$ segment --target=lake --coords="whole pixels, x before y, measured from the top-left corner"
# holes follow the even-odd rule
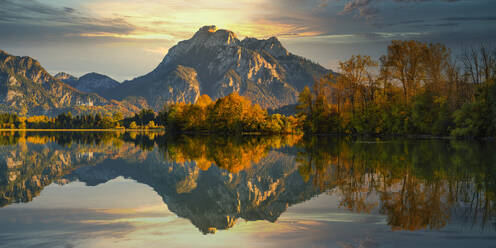
[[[1,132],[0,140],[0,247],[261,247],[496,247],[496,143],[492,141],[418,140],[393,139],[389,140],[328,137],[266,136],[223,137],[219,136],[172,136],[156,132]]]

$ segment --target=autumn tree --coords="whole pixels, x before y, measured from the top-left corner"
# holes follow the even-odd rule
[[[372,60],[369,56],[353,55],[350,59],[339,63],[340,74],[337,79],[338,88],[344,91],[344,98],[349,100],[351,104],[351,110],[354,116],[356,107],[356,102],[359,101],[364,105],[369,104],[373,98],[375,87],[375,81],[373,78],[371,71],[373,68],[377,67],[378,63]]]
[[[451,55],[450,50],[443,45],[438,43],[434,44],[429,44],[426,48],[423,63],[423,70],[425,70],[425,86],[426,90],[435,93],[435,94],[448,96],[450,89],[447,84],[446,71],[447,73],[448,67],[449,59]]]
[[[468,75],[472,83],[479,84],[496,79],[496,49],[487,43],[480,43],[482,44],[465,47],[464,51],[462,55],[462,60],[466,74]]]
[[[403,90],[404,102],[408,105],[411,96],[415,94],[420,85],[422,79],[424,75],[423,64],[423,60],[428,46],[424,43],[412,40],[408,41],[393,40],[390,46],[388,46],[386,58],[386,64],[391,70],[392,78],[400,83]]]
[[[219,133],[229,133],[240,134],[246,132],[281,133],[297,132],[298,124],[296,119],[278,115],[270,115],[257,104],[252,104],[250,100],[235,92],[220,98],[213,102],[209,96],[205,95],[200,96],[195,104],[178,103],[165,106],[163,110],[158,113],[157,122],[165,126],[171,133],[190,132]]]

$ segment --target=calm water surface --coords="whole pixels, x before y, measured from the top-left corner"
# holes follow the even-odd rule
[[[279,247],[496,247],[496,144],[492,142],[468,142],[449,140],[359,140],[337,138],[318,138],[304,139],[299,136],[252,137],[172,137],[159,133],[8,132],[0,134],[0,247]]]

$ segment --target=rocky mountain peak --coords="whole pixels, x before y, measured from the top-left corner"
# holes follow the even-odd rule
[[[160,64],[151,72],[145,75],[126,82],[111,90],[106,92],[104,96],[115,99],[125,99],[131,97],[143,97],[154,109],[161,109],[164,103],[187,99],[192,102],[201,94],[206,94],[215,99],[236,92],[265,108],[275,108],[296,103],[299,91],[330,71],[321,66],[303,58],[289,53],[275,36],[268,39],[245,38],[241,42],[232,31],[219,29],[215,26],[204,26],[195,33],[192,38],[180,42],[171,48]],[[177,70],[179,64],[189,70]]]
[[[219,29],[214,25],[209,25],[211,26],[206,25],[206,26],[201,27],[198,32],[207,32],[214,33]]]
[[[263,40],[265,39],[260,40],[255,38],[248,37],[241,41],[241,45],[249,49],[261,51],[265,51],[275,57],[279,57],[288,56],[290,53],[285,49],[281,43],[276,37],[272,37],[268,39]]]
[[[214,24],[210,26],[204,26],[200,28],[190,40],[194,45],[203,45],[207,47],[212,46],[233,45],[237,45],[239,41],[236,35],[231,31],[222,29],[218,29]]]
[[[67,108],[73,108],[84,105],[94,105],[101,106],[107,104],[108,101],[101,97],[94,94],[87,94],[76,90],[49,74],[36,60],[26,56],[15,56],[2,52],[0,55],[0,88],[2,89],[0,93],[0,109],[11,112],[17,112],[27,109],[27,115],[52,115],[63,111],[67,111]]]
[[[55,78],[60,80],[62,81],[66,80],[73,81],[77,81],[78,79],[78,78],[70,74],[64,72],[60,72],[54,75]]]
[[[171,48],[168,53],[164,58],[162,62],[160,67],[166,65],[175,60],[175,58],[184,56],[191,55],[192,51],[208,50],[217,49],[228,47],[232,47],[237,46],[240,42],[235,33],[229,30],[219,29],[213,25],[209,26],[203,26],[194,34],[192,38],[180,42],[176,45]]]
[[[9,67],[17,73],[19,72],[24,73],[37,73],[41,71],[39,70],[44,70],[41,66],[39,62],[27,56],[15,56],[7,53],[7,52],[0,50],[0,66]]]

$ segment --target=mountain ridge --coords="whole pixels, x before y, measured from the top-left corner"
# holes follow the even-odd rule
[[[106,75],[94,72],[88,73],[78,78],[67,73],[63,72],[58,72],[54,77],[71,86],[83,92],[94,93],[101,95],[104,91],[117,87],[120,83],[117,81]]]
[[[146,100],[149,105],[156,110],[160,110],[164,104],[181,101],[193,102],[202,94],[206,94],[215,99],[225,96],[233,92],[237,92],[265,108],[275,108],[296,103],[299,92],[305,87],[326,74],[333,72],[302,57],[293,54],[286,50],[275,36],[264,40],[249,37],[241,40],[230,30],[218,29],[214,26],[203,26],[190,39],[181,41],[171,48],[157,67],[149,73],[124,82],[111,91],[106,91],[102,95],[109,99],[123,100],[129,97],[138,97]],[[169,94],[171,83],[166,79],[177,66],[191,68],[190,73],[197,75],[188,77],[195,80],[182,80],[174,90],[178,91],[175,95]],[[160,90],[145,90],[152,85],[166,85]],[[190,90],[198,86],[198,90]],[[167,94],[171,97],[161,97]]]
[[[87,92],[83,92],[67,84],[56,78],[46,71],[37,60],[27,56],[14,56],[0,49],[0,111],[14,113],[18,113],[24,116],[41,115],[54,116],[61,113],[70,111],[74,114],[90,114],[101,113],[106,114],[118,111],[128,116],[135,112],[140,111],[137,107],[126,102],[120,102],[113,100],[108,100],[95,93]],[[65,73],[58,76],[67,79],[73,78],[70,74]]]
[[[261,39],[246,37],[241,41],[234,32],[212,26],[203,26],[189,39],[181,41],[171,48],[154,70],[144,75],[121,83],[105,75],[97,73],[88,73],[79,78],[63,72],[51,76],[34,58],[14,56],[0,50],[0,111],[18,113],[22,115],[55,115],[63,112],[72,111],[77,114],[120,112],[129,115],[141,108],[151,108],[156,111],[161,110],[164,105],[178,102],[193,103],[203,94],[209,95],[214,100],[236,92],[266,109],[276,109],[297,103],[298,95],[301,90],[326,74],[333,72],[307,59],[290,53],[276,37]]]
[[[32,112],[38,114],[50,114],[51,110],[75,106],[80,106],[84,105],[89,106],[106,104],[108,101],[102,97],[95,94],[84,93],[66,84],[55,78],[46,71],[37,60],[30,57],[24,56],[23,57],[11,55],[4,51],[0,50],[0,109],[9,111],[28,112]]]

